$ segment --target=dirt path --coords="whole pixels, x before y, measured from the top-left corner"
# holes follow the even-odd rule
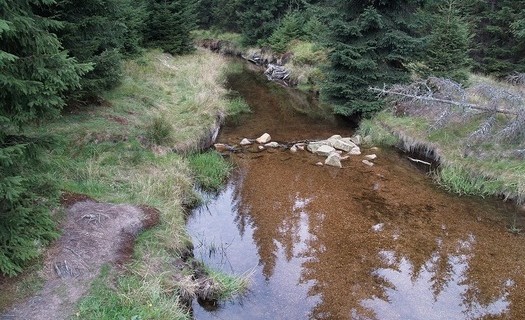
[[[29,320],[69,319],[73,313],[76,304],[82,296],[86,294],[93,279],[97,276],[102,265],[109,263],[118,265],[130,257],[135,237],[139,231],[154,224],[153,220],[157,219],[154,209],[136,207],[129,205],[117,205],[97,202],[90,200],[84,200],[71,205],[66,209],[67,215],[62,229],[63,233],[60,239],[47,251],[42,272],[46,281],[42,290],[28,299],[14,306],[4,314],[0,315],[0,320],[14,319]]]

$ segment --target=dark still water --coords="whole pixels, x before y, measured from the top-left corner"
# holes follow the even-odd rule
[[[525,238],[508,232],[510,227],[521,228],[523,217],[501,203],[453,196],[437,188],[428,177],[419,171],[404,156],[389,150],[363,149],[363,155],[344,160],[342,169],[315,166],[322,158],[303,151],[292,153],[288,150],[236,153],[231,156],[237,167],[225,189],[205,206],[194,211],[187,225],[195,246],[195,257],[216,268],[235,274],[252,273],[253,283],[250,292],[241,299],[223,303],[217,310],[207,311],[194,302],[195,319],[523,319],[525,314]],[[263,83],[255,74],[247,72],[230,82],[232,88],[240,93],[252,106],[253,114],[238,126],[224,128],[219,138],[219,142],[237,143],[244,137],[255,138],[266,131],[279,142],[307,139],[324,139],[334,134],[351,135],[351,130],[332,123],[310,120],[294,112],[282,99],[285,92]],[[372,168],[360,162],[370,152],[378,155]],[[281,99],[275,100],[277,90]]]

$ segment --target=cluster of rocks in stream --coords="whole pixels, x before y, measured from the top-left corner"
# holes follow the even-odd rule
[[[343,137],[339,135],[334,135],[325,140],[306,142],[300,142],[289,144],[281,144],[271,140],[271,136],[267,133],[265,133],[256,139],[251,139],[245,138],[240,141],[239,146],[234,146],[218,143],[214,145],[215,149],[219,152],[238,152],[244,150],[244,148],[257,144],[257,150],[262,151],[267,149],[282,148],[289,148],[290,152],[295,153],[299,151],[306,150],[319,156],[325,157],[325,161],[318,161],[315,165],[322,166],[326,165],[334,167],[342,168],[342,161],[349,159],[352,156],[358,156],[362,154],[360,147],[363,141],[361,135],[355,135],[351,137]],[[376,154],[367,154],[362,158],[362,163],[370,167],[374,165],[373,161],[377,158]]]

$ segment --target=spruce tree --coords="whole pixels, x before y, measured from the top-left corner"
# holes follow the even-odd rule
[[[380,86],[408,81],[409,75],[406,64],[416,58],[421,47],[420,40],[415,37],[417,26],[412,24],[414,13],[421,5],[420,1],[401,0],[393,1],[360,1],[356,0],[342,2],[329,0],[325,5],[327,9],[324,20],[331,30],[331,34],[326,44],[332,50],[329,56],[330,65],[327,71],[327,78],[321,92],[323,98],[333,104],[335,113],[347,116],[355,114],[367,114],[380,110],[384,104],[374,94],[367,89],[371,86]]]
[[[141,41],[141,31],[145,14],[145,9],[141,1],[123,0],[85,0],[81,1],[69,0],[58,0],[57,4],[49,14],[64,22],[64,27],[59,33],[59,38],[66,49],[81,63],[89,63],[93,64],[93,70],[83,77],[81,84],[81,90],[77,91],[77,96],[82,99],[87,97],[98,96],[102,91],[110,89],[118,84],[122,75],[121,64],[123,52],[136,52]]]
[[[424,59],[431,75],[447,78],[460,82],[464,82],[468,79],[468,75],[471,65],[471,60],[469,57],[470,33],[468,24],[462,17],[459,11],[459,4],[457,0],[447,0],[437,7],[431,6],[426,10],[437,9],[437,13],[432,16],[430,20],[432,23],[428,46],[426,52]]]
[[[89,65],[80,65],[63,50],[56,36],[51,32],[60,26],[56,21],[37,15],[32,11],[51,2],[43,0],[0,0],[0,196],[0,274],[14,275],[20,272],[25,262],[37,256],[39,245],[47,243],[55,237],[54,225],[50,215],[49,200],[56,198],[56,188],[53,182],[37,170],[40,164],[38,151],[46,145],[46,141],[37,141],[23,135],[22,128],[24,124],[34,120],[58,115],[64,103],[64,92],[79,86],[81,74],[89,70]]]
[[[470,0],[465,4],[468,14],[469,21],[474,25],[474,38],[472,42],[476,44],[472,49],[472,56],[476,63],[475,70],[495,75],[501,77],[506,76],[514,72],[525,72],[525,17],[525,0],[504,0],[498,1],[476,0]]]
[[[291,9],[289,1],[273,0],[259,0],[255,1],[247,0],[240,0],[239,7],[239,23],[242,34],[246,44],[252,45],[257,43],[260,41],[264,42],[278,26],[280,18],[286,14],[287,10]]]
[[[193,45],[190,32],[195,29],[197,24],[196,7],[196,2],[189,0],[149,0],[147,8],[149,13],[146,25],[145,39],[148,46],[160,48],[164,51],[173,54],[181,54],[189,52],[193,50]]]

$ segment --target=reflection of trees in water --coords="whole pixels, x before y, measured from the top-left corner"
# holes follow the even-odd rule
[[[379,252],[387,266],[377,269],[374,273],[381,282],[382,294],[361,301],[362,306],[372,311],[378,319],[477,319],[489,316],[497,316],[507,312],[509,307],[507,287],[512,285],[512,281],[508,280],[499,297],[487,303],[482,303],[479,296],[479,292],[474,281],[468,277],[469,263],[474,238],[470,237],[468,241],[458,241],[458,247],[455,254],[444,254],[440,251],[436,251],[422,267],[415,269],[413,264],[407,258],[396,256],[395,251],[385,251]],[[355,308],[352,313],[355,318],[363,318]]]
[[[282,248],[286,260],[297,258],[303,260],[299,284],[308,287],[308,295],[319,302],[310,311],[310,317],[317,319],[346,319],[354,317],[358,319],[393,318],[390,314],[401,313],[400,319],[407,315],[403,310],[416,306],[421,313],[411,312],[412,318],[426,319],[425,312],[440,315],[443,309],[454,318],[474,318],[485,315],[490,316],[501,312],[510,306],[511,297],[516,291],[509,288],[507,279],[519,280],[516,271],[522,263],[521,253],[516,262],[507,265],[497,260],[506,253],[499,253],[501,236],[486,236],[493,229],[474,223],[461,222],[460,204],[448,210],[441,199],[434,200],[434,196],[413,199],[393,205],[392,196],[356,189],[341,202],[341,194],[333,195],[321,189],[327,182],[308,182],[309,174],[283,168],[278,171],[265,171],[264,157],[257,168],[251,167],[249,175],[243,175],[236,184],[234,197],[237,208],[236,222],[242,235],[247,226],[253,227],[253,240],[256,245],[264,275],[268,279],[272,276]],[[480,243],[474,243],[473,238],[463,239],[470,228],[474,234],[479,234]],[[380,222],[385,226],[382,231],[375,231],[370,227]],[[496,251],[494,262],[486,253]],[[488,275],[485,271],[493,268],[499,271]],[[391,259],[384,259],[387,252],[391,253]],[[389,310],[388,315],[380,314],[381,310]],[[263,177],[267,182],[262,182],[255,177]],[[295,191],[290,194],[291,186]]]
[[[375,209],[362,199],[352,204],[358,212],[351,221],[352,227],[349,231],[345,229],[344,215],[309,214],[311,236],[302,255],[308,259],[303,264],[301,283],[311,282],[316,283],[310,288],[309,295],[319,297],[319,303],[311,310],[310,319],[433,319],[475,319],[486,316],[495,316],[507,312],[510,307],[511,279],[516,273],[488,274],[473,269],[472,265],[479,264],[476,256],[474,236],[470,235],[465,241],[464,230],[449,231],[442,226],[440,222],[427,219],[431,213],[426,213],[422,225],[414,214],[415,210],[397,207],[398,213],[388,212],[388,204],[383,202],[381,216],[386,226],[382,231],[375,232],[369,227],[377,222],[374,214],[366,214]],[[483,282],[498,283],[490,291],[481,286]],[[497,265],[499,261],[483,261],[491,265]]]
[[[269,173],[262,176],[267,178],[268,183],[258,183],[250,180],[253,176],[257,177],[256,168],[250,168],[250,175],[240,175],[235,186],[234,199],[237,214],[235,221],[242,236],[247,225],[251,226],[253,230],[253,240],[256,245],[260,259],[260,263],[263,267],[263,274],[267,280],[272,277],[278,257],[277,253],[281,246],[286,260],[290,261],[294,256],[296,245],[301,244],[301,213],[310,200],[306,198],[301,198],[298,193],[290,193],[290,184],[281,182],[288,179],[292,183],[299,180],[308,180],[305,173],[301,173],[291,169],[284,170],[278,173]]]

